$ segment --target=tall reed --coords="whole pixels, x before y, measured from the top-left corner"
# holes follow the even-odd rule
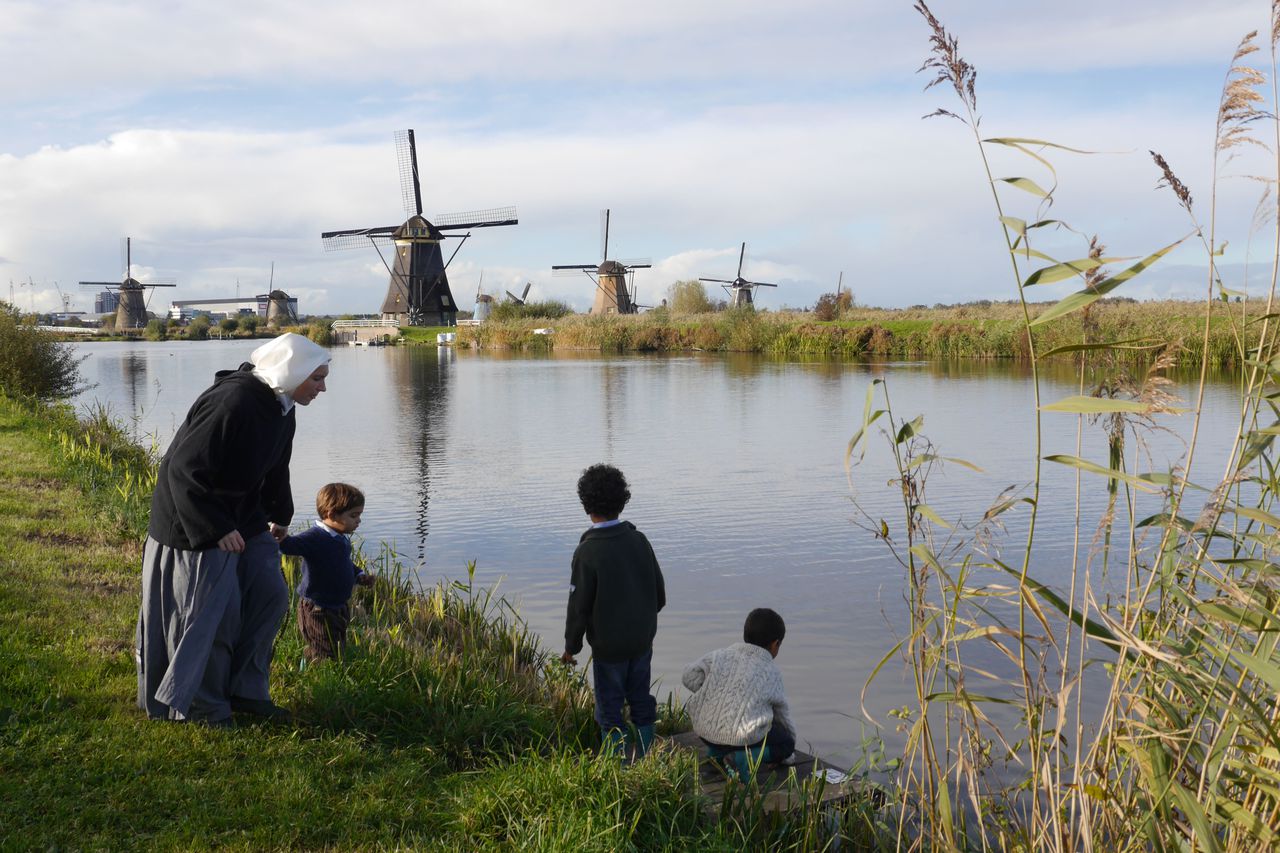
[[[975,70],[960,54],[957,43],[922,1],[915,6],[930,30],[929,85],[949,86],[961,106],[932,114],[961,120],[972,135],[990,187],[1018,299],[1031,363],[1070,352],[1080,363],[1077,394],[1043,403],[1035,374],[1037,425],[1028,481],[996,496],[977,524],[945,519],[928,504],[928,478],[940,466],[965,467],[928,443],[922,419],[895,412],[886,385],[874,383],[846,457],[852,486],[871,435],[884,435],[903,512],[895,523],[864,513],[860,522],[887,546],[906,572],[909,631],[871,676],[902,656],[915,684],[915,704],[899,713],[908,732],[897,805],[898,845],[910,849],[977,847],[1061,850],[1164,849],[1255,850],[1280,842],[1280,572],[1274,438],[1280,431],[1274,388],[1280,376],[1274,309],[1280,233],[1273,233],[1265,305],[1247,314],[1248,288],[1222,281],[1217,189],[1228,161],[1266,169],[1260,184],[1271,187],[1278,176],[1275,75],[1280,5],[1270,6],[1270,77],[1248,64],[1257,35],[1245,36],[1232,59],[1222,91],[1214,148],[1214,182],[1203,218],[1190,191],[1162,156],[1153,155],[1161,180],[1191,219],[1191,239],[1203,247],[1207,289],[1198,337],[1181,340],[1112,338],[1095,316],[1100,302],[1189,238],[1182,237],[1113,273],[1121,258],[1108,257],[1100,239],[1090,237],[1073,260],[1052,258],[1046,236],[1064,224],[1045,215],[1058,185],[1052,158],[1087,153],[1038,139],[981,136]],[[1221,451],[1226,461],[1220,481],[1201,485],[1188,479],[1196,453],[1215,318],[1224,325],[1239,373],[1239,432]],[[1187,352],[1202,370],[1190,404],[1191,436],[1185,457],[1169,470],[1149,468],[1143,440],[1180,411],[1164,373]],[[1050,549],[1036,533],[1038,512],[1073,512],[1075,532],[1068,588],[1052,589],[1035,576]],[[1077,418],[1076,452],[1042,450],[1038,424],[1043,412]],[[1041,462],[1071,467],[1077,479],[1074,508],[1041,491]],[[1081,289],[1036,312],[1026,299],[1032,288],[1076,278]],[[1101,428],[1109,451],[1105,462],[1083,458],[1084,434]],[[1106,508],[1098,519],[1086,518],[1083,494],[1093,487],[1104,491]],[[1127,355],[1133,346],[1153,347],[1158,354],[1146,370],[1135,370]],[[1013,153],[1036,172],[1005,174],[995,152]],[[1020,545],[1010,542],[1005,524],[1017,524],[1025,537]],[[1243,303],[1239,317],[1218,307],[1234,298]],[[1066,326],[1075,341],[1044,344]],[[1014,216],[1019,199],[1030,200],[1030,215]],[[1269,80],[1271,108],[1260,107]]]

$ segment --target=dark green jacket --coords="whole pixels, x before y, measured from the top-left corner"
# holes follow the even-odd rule
[[[575,654],[582,650],[584,633],[596,660],[603,662],[626,661],[651,649],[657,626],[657,615],[666,602],[663,576],[650,543],[631,523],[625,521],[614,526],[588,529],[582,536],[573,557],[565,636],[567,652]]]

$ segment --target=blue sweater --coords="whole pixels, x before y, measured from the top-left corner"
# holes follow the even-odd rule
[[[281,553],[303,557],[301,580],[298,585],[299,596],[321,607],[336,609],[347,604],[358,576],[362,573],[353,565],[350,539],[318,523],[304,532],[286,537],[280,544]]]

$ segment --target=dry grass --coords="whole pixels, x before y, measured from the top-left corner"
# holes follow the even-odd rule
[[[1029,358],[1030,350],[1022,306],[1015,303],[986,303],[960,306],[887,309],[853,306],[836,321],[821,322],[810,312],[728,312],[675,317],[656,314],[599,317],[576,315],[552,321],[532,319],[459,328],[457,345],[481,349],[582,350],[613,352],[755,352],[778,356],[804,355],[861,358]],[[1145,302],[1099,300],[1087,314],[1073,314],[1037,332],[1041,352],[1057,360],[1076,358],[1074,351],[1053,352],[1079,342],[1087,324],[1095,340],[1127,342],[1129,356],[1149,362],[1160,351],[1178,352],[1181,364],[1197,364],[1205,351],[1212,366],[1241,365],[1246,348],[1257,345],[1256,326],[1245,325],[1265,312],[1263,302],[1215,303],[1209,316],[1210,338],[1207,351],[1193,345],[1202,334],[1205,318],[1204,304],[1172,300]],[[1032,320],[1050,306],[1046,303],[1026,306]],[[534,334],[538,328],[552,328],[552,334]]]

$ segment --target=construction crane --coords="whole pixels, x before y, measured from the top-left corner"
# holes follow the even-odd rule
[[[71,303],[71,297],[67,294],[61,291],[57,281],[55,279],[54,284],[63,307],[63,313],[65,314],[70,313]]]

